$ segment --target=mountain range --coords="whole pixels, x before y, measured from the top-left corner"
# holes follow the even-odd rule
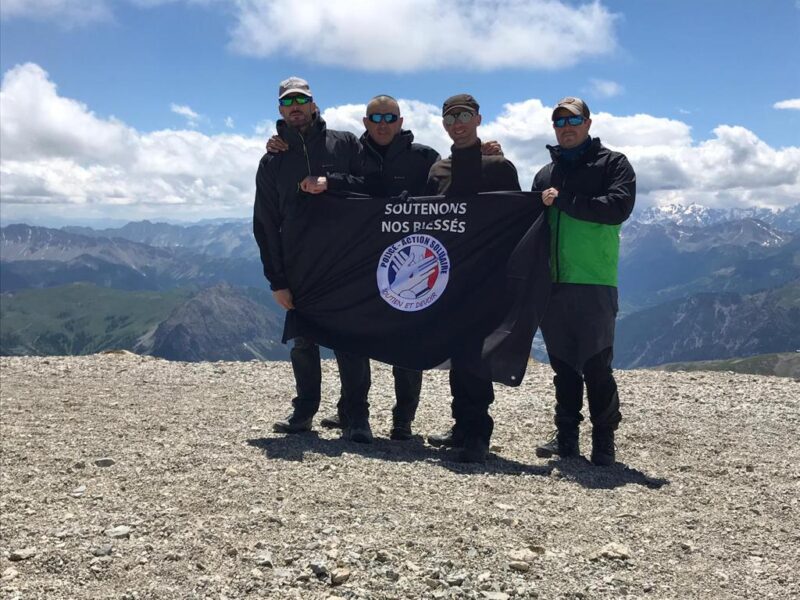
[[[184,226],[143,221],[117,228],[97,230],[85,227],[45,228],[18,224],[0,228],[1,354],[79,354],[117,347],[179,360],[235,360],[287,358],[287,349],[281,342],[282,316],[266,287],[249,219]],[[798,282],[800,278],[800,204],[781,211],[763,209],[727,210],[677,205],[639,210],[622,228],[620,267],[620,303],[615,364],[619,367],[634,367],[689,360],[719,359],[773,352],[791,352],[800,347]]]

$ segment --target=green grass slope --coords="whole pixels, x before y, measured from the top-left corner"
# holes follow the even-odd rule
[[[112,348],[131,349],[139,338],[169,316],[172,311],[192,295],[193,290],[177,289],[166,292],[132,292],[100,287],[89,284],[78,283],[54,288],[25,290],[0,296],[0,355],[68,355],[89,354]]]

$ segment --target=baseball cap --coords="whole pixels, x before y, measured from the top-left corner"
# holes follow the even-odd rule
[[[588,106],[582,99],[574,97],[565,97],[560,100],[555,107],[552,114],[552,118],[555,118],[555,115],[558,109],[563,108],[575,115],[581,115],[588,119],[590,116],[590,111]]]
[[[301,78],[293,76],[282,81],[279,86],[279,99],[280,99],[290,94],[301,94],[309,97],[313,96],[307,81]]]
[[[466,94],[457,94],[446,99],[443,104],[442,116],[444,116],[456,109],[463,109],[478,113],[479,109],[479,105],[473,96]]]

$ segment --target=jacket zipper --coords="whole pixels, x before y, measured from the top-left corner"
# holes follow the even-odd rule
[[[560,243],[560,224],[562,211],[558,209],[557,217],[556,246],[556,282],[561,283],[560,268],[560,252],[561,248]],[[565,189],[567,179],[566,172],[561,174],[561,184],[559,189]]]
[[[308,174],[309,176],[313,173],[311,173],[310,163],[310,159],[308,155],[307,149],[304,138],[302,134],[299,134],[301,141],[305,158],[306,158]]]
[[[555,255],[556,277],[556,283],[560,283],[560,263],[559,259],[560,251],[559,239],[560,235],[560,227],[561,211],[558,209],[557,216],[556,237],[555,241],[556,257]]]

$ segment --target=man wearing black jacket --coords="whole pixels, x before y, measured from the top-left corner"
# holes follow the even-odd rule
[[[282,230],[298,199],[299,191],[312,191],[318,178],[330,172],[360,175],[360,156],[358,139],[350,133],[328,130],[318,111],[307,81],[291,76],[279,85],[279,110],[282,118],[277,124],[278,132],[288,144],[288,151],[278,154],[264,154],[257,171],[253,227],[254,235],[259,247],[264,272],[277,303],[286,310],[294,309],[294,300],[285,269],[286,260],[282,240]],[[298,394],[293,400],[293,413],[285,420],[276,422],[273,427],[275,432],[294,433],[310,430],[313,417],[319,408],[321,393],[321,369],[318,345],[311,340],[297,337],[290,353]],[[347,415],[365,404],[370,384],[369,361],[341,351],[336,353],[342,387],[339,408],[341,413]],[[355,441],[370,442],[372,437],[368,421],[355,413],[350,421],[349,437]]]
[[[313,193],[321,193],[325,191],[362,193],[375,197],[397,196],[404,192],[414,196],[424,196],[429,169],[441,157],[434,149],[414,142],[413,132],[402,129],[403,120],[398,102],[392,96],[380,95],[369,101],[363,121],[366,130],[360,139],[362,176],[356,177],[348,173],[328,173],[326,177],[319,177],[309,189]],[[412,425],[419,402],[422,382],[422,372],[393,366],[393,372],[396,402],[393,412],[393,423],[389,438],[396,440],[408,440],[412,438]],[[280,136],[275,136],[268,141],[267,150],[271,152],[283,152],[287,146]],[[322,418],[321,425],[334,428],[343,426],[342,414]],[[364,413],[366,409],[362,408],[359,412]]]
[[[476,130],[482,120],[477,102],[470,94],[460,94],[449,98],[443,104],[443,124],[453,143],[451,156],[432,165],[428,180],[428,194],[437,194],[467,196],[482,192],[501,191],[520,191],[517,172],[513,164],[501,155],[488,156],[481,153],[481,143]],[[482,347],[463,348],[460,354],[453,357],[449,375],[452,398],[451,409],[455,424],[446,434],[428,436],[429,443],[436,446],[461,447],[460,460],[467,462],[485,462],[494,423],[487,410],[494,399],[494,390],[488,366],[481,358]]]
[[[615,432],[621,419],[617,386],[612,370],[615,320],[618,308],[617,279],[620,227],[633,211],[636,189],[636,176],[625,155],[605,148],[598,138],[589,137],[591,122],[589,108],[581,98],[565,97],[557,104],[552,114],[553,124],[558,146],[548,146],[553,161],[538,172],[533,182],[533,191],[541,191],[551,230],[551,277],[553,284],[549,304],[540,325],[553,371],[556,394],[555,422],[557,429],[553,438],[535,449],[537,456],[547,458],[557,455],[568,457],[579,455],[579,426],[585,385],[593,428],[591,461],[596,465],[609,465],[615,462]]]

